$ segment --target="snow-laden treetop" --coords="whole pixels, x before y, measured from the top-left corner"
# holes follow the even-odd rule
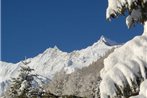
[[[129,28],[133,26],[135,22],[136,23],[144,23],[147,19],[147,0],[108,0],[108,7],[106,13],[106,18],[110,20],[112,19],[110,18],[115,18],[120,15],[124,15],[126,11],[129,14],[126,19],[126,23],[128,27]]]

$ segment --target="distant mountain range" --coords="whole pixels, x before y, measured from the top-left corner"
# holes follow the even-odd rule
[[[61,71],[62,70],[63,70],[67,73],[65,74],[69,74],[75,71],[75,69],[80,69],[84,67],[87,67],[94,62],[95,62],[102,57],[103,57],[111,50],[121,46],[115,42],[108,39],[103,36],[101,36],[99,40],[95,43],[92,45],[87,47],[87,48],[79,50],[75,50],[75,51],[69,53],[61,51],[56,45],[54,48],[49,48],[47,49],[42,53],[33,58],[29,58],[25,61],[31,62],[27,65],[29,66],[34,69],[35,69],[35,71],[34,73],[38,74],[43,77],[44,77],[44,81],[46,81],[52,79],[56,73]],[[6,62],[0,61],[0,95],[2,95],[6,89],[9,83],[9,81],[12,77],[16,77],[18,74],[20,66],[22,63],[21,61],[15,64]]]

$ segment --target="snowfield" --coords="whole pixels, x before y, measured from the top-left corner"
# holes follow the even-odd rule
[[[35,71],[34,73],[40,74],[39,75],[46,78],[46,80],[51,80],[55,73],[56,73],[63,69],[65,70],[67,74],[73,73],[76,68],[82,68],[88,66],[92,63],[96,61],[100,58],[106,55],[107,53],[108,52],[115,48],[120,47],[116,43],[108,39],[103,36],[101,36],[101,38],[95,43],[91,46],[87,47],[86,49],[78,50],[71,52],[72,53],[63,52],[56,47],[52,48],[49,48],[42,53],[33,58],[26,59],[28,60],[26,61],[31,62],[27,65],[36,70]],[[8,85],[8,83],[11,77],[15,77],[18,75],[18,71],[20,67],[22,64],[22,62],[19,62],[15,64],[9,63],[4,62],[0,61],[0,82],[0,95],[2,95]]]

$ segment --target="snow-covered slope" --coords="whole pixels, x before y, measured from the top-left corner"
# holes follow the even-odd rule
[[[87,47],[86,49],[78,50],[71,52],[72,53],[63,52],[56,47],[52,48],[49,48],[42,53],[33,58],[30,58],[26,60],[31,63],[27,64],[32,68],[35,69],[35,73],[36,73],[44,77],[50,78],[51,79],[54,74],[62,69],[63,69],[68,73],[66,74],[71,73],[77,68],[81,68],[89,65],[93,62],[97,61],[100,57],[102,57],[109,51],[114,48],[118,47],[120,45],[116,45],[116,43],[102,36],[101,37],[96,43],[95,43],[91,46]],[[5,89],[9,79],[16,76],[18,72],[18,70],[22,64],[21,62],[16,63],[18,64],[13,64],[4,62],[0,62],[0,83],[0,94],[1,96],[4,91],[4,89]]]
[[[147,78],[147,34],[146,36],[147,28],[147,23],[143,35],[139,36],[137,36],[119,48],[117,49],[104,60],[104,67],[101,71],[102,82],[101,82],[100,86],[101,94],[101,98],[108,98],[109,95],[110,97],[111,98],[118,97],[119,95],[124,96],[130,96],[128,93],[132,94],[138,92],[139,90],[140,83]],[[141,97],[140,97],[138,98],[143,98]],[[129,91],[126,91],[127,90]]]

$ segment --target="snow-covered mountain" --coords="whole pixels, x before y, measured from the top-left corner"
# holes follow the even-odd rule
[[[81,50],[77,50],[70,53],[64,52],[60,50],[55,46],[54,48],[49,48],[47,49],[42,53],[33,58],[30,58],[26,60],[31,63],[27,64],[32,68],[35,69],[35,73],[39,74],[39,75],[47,78],[50,79],[53,77],[56,72],[58,72],[63,69],[64,70],[65,70],[67,74],[73,73],[75,69],[84,67],[88,66],[93,62],[97,61],[100,58],[104,56],[105,56],[105,54],[115,48],[119,47],[116,42],[112,41],[108,39],[103,36],[101,36],[101,38],[95,43],[93,45]],[[20,65],[22,65],[22,62],[19,62],[15,64],[4,62],[0,61],[0,95],[2,95],[5,90],[9,80],[12,77],[16,77],[19,71]]]

